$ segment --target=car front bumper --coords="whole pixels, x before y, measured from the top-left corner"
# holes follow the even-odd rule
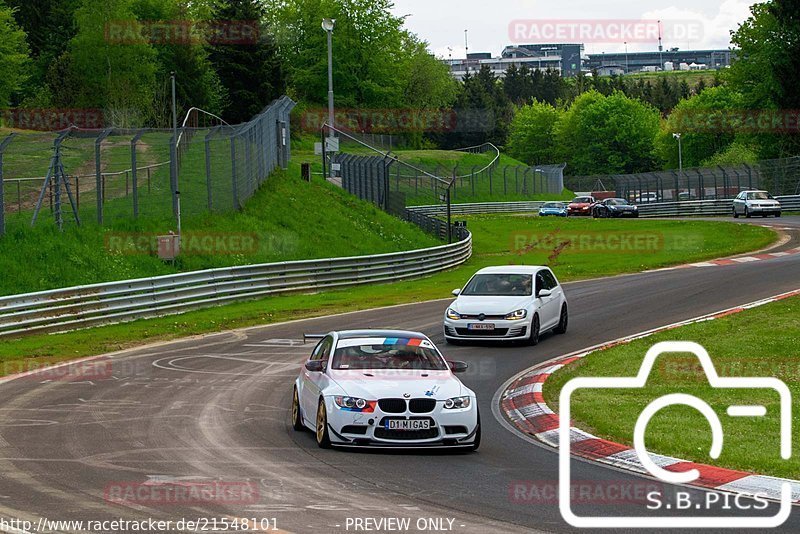
[[[330,441],[334,446],[380,448],[409,448],[430,447],[434,448],[469,447],[474,443],[478,424],[477,401],[473,397],[469,408],[448,410],[444,408],[443,400],[438,400],[433,411],[422,413],[413,413],[408,410],[402,413],[391,413],[383,411],[377,405],[373,413],[354,412],[341,409],[335,404],[332,397],[326,397]],[[429,430],[388,430],[384,423],[389,419],[413,419],[428,420],[430,425]]]
[[[588,205],[587,207],[580,208],[568,208],[567,213],[571,216],[591,216],[591,211]]]
[[[781,213],[781,207],[776,207],[754,206],[748,206],[748,210],[750,214],[757,215],[773,215]]]
[[[445,318],[443,326],[444,328],[444,334],[447,339],[458,340],[481,340],[485,341],[494,340],[523,340],[528,338],[530,325],[527,319],[511,321],[503,319],[487,319],[483,321],[468,319],[454,320]],[[494,330],[473,330],[468,327],[472,324],[494,324]]]
[[[562,211],[558,212],[552,211],[553,212],[548,211],[544,212],[540,211],[538,215],[543,217],[548,216],[553,216],[564,217],[568,216],[566,211]]]

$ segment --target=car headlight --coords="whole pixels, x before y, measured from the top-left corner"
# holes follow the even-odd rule
[[[448,309],[446,313],[447,318],[453,320],[457,320],[461,319],[461,315],[451,308],[448,308]]]
[[[368,401],[364,399],[344,396],[335,396],[334,399],[336,405],[341,409],[349,411],[368,413],[374,412],[377,401]]]
[[[634,206],[636,205],[632,206],[632,208],[634,211],[638,211],[638,206]]]
[[[456,397],[448,399],[444,401],[444,409],[463,409],[468,408],[471,404],[471,399],[467,396],[462,397]]]
[[[521,309],[510,313],[505,316],[505,320],[519,320],[524,319],[527,315],[527,310],[523,309]]]

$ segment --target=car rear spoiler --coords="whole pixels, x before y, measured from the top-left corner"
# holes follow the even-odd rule
[[[308,342],[308,340],[320,340],[326,337],[326,334],[304,334],[303,336],[304,344]]]

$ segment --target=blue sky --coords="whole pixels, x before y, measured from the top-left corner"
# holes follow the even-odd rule
[[[469,48],[471,52],[489,52],[498,56],[504,46],[511,43],[509,24],[516,20],[535,21],[540,24],[550,21],[593,21],[602,29],[610,20],[625,21],[657,20],[672,21],[676,24],[693,24],[692,29],[687,31],[693,38],[664,40],[664,48],[677,47],[682,49],[727,48],[730,42],[730,31],[747,18],[752,0],[682,0],[678,1],[630,0],[545,0],[395,0],[394,12],[398,15],[411,15],[407,20],[407,27],[429,43],[432,51],[441,57],[448,57],[450,46],[453,58],[464,57],[464,30],[469,29]],[[624,43],[612,41],[586,43],[585,52],[590,53],[624,51]],[[630,51],[656,50],[657,41],[627,44]]]

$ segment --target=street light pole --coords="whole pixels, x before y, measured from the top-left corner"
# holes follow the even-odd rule
[[[681,137],[681,133],[673,133],[673,137],[678,141],[679,163],[679,173],[683,174],[682,173],[682,152]]]
[[[628,51],[627,42],[624,42],[625,46],[625,56],[626,64],[625,73],[628,74],[629,72],[629,68]]]
[[[334,103],[333,80],[333,75],[332,64],[333,60],[332,51],[332,34],[335,24],[335,20],[325,18],[322,22],[322,28],[326,31],[327,35],[328,61],[328,123],[331,129],[330,132],[330,136],[333,137],[334,118]]]
[[[172,157],[177,158],[178,142],[176,91],[176,78],[174,70],[171,74],[171,86],[172,108],[173,130],[173,137],[175,145],[175,151]],[[175,171],[174,183],[172,184],[174,188],[173,192],[175,200],[175,213],[177,228],[178,243],[180,243],[181,235],[181,217],[180,194],[178,186],[177,165],[177,161],[172,163],[174,167]]]

